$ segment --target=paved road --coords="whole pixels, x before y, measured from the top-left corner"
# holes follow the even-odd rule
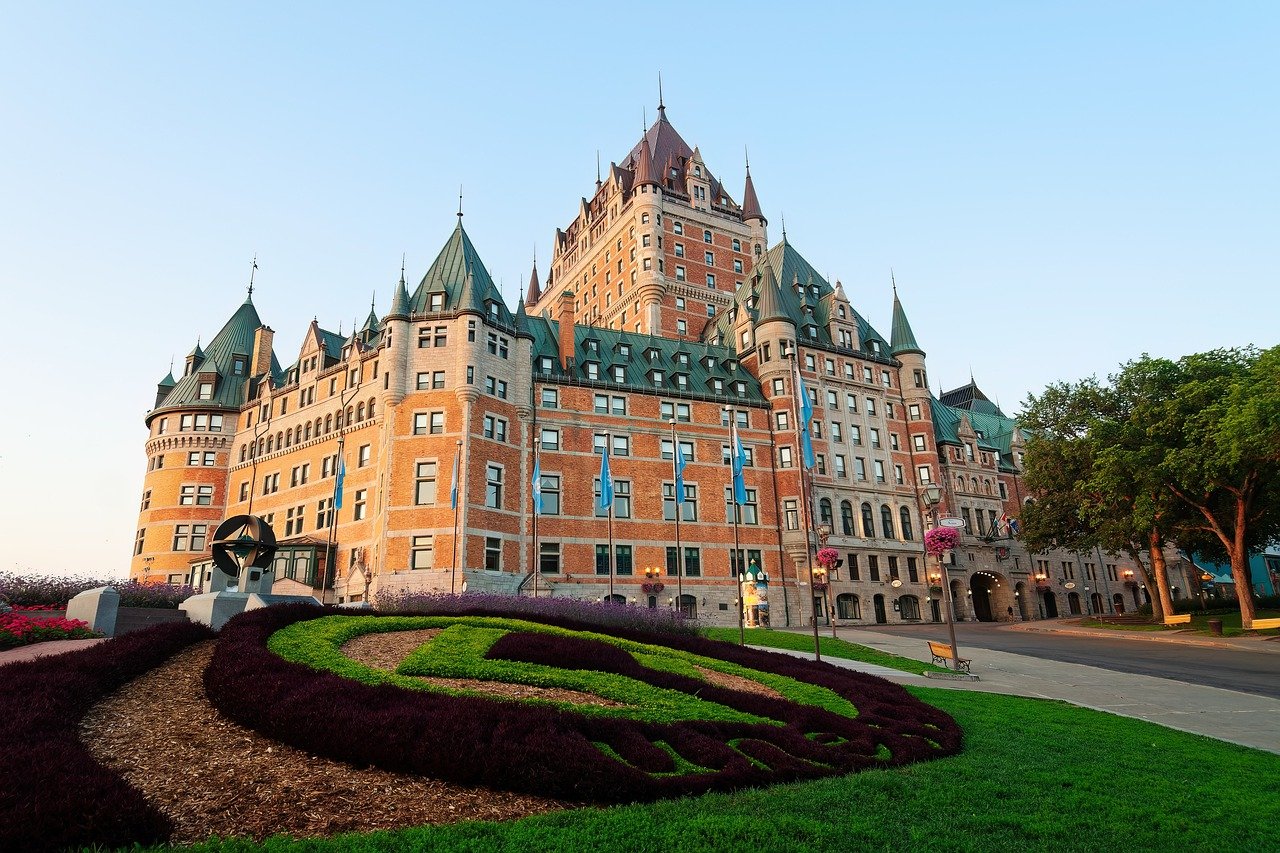
[[[1178,643],[1125,638],[1112,639],[1056,633],[1041,633],[1017,630],[995,625],[964,623],[956,626],[957,640],[963,653],[969,656],[966,649],[988,649],[1092,666],[1114,671],[1146,675],[1276,698],[1280,698],[1280,655],[1273,651],[1207,647]],[[872,625],[868,630],[888,634],[947,641],[947,628],[943,623],[905,626]],[[841,635],[855,642],[860,628],[841,628]]]

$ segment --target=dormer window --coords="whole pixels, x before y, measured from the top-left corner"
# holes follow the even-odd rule
[[[594,362],[588,362],[585,366],[586,375],[588,379],[595,380],[599,380],[599,365]]]
[[[655,370],[650,371],[650,376],[652,383],[655,387],[660,387],[664,385],[664,374],[662,370]]]
[[[232,362],[232,375],[241,376],[246,374],[248,361],[247,357],[240,355],[234,355]]]
[[[553,369],[553,358],[549,356],[542,356],[539,361],[540,371],[544,373],[551,373]]]
[[[651,362],[656,362],[659,358],[660,354],[660,350],[655,347],[651,347],[646,350],[646,357]]]
[[[680,365],[684,366],[688,366],[689,362],[689,357],[687,353],[681,352],[676,354],[676,362]]]
[[[700,177],[702,176],[702,171],[700,166],[695,165],[693,171],[695,176]]]
[[[880,346],[879,342],[875,340],[870,340],[868,344],[870,351],[875,354],[880,354]]]
[[[496,302],[488,302],[488,308],[489,318],[492,320],[497,320],[499,316],[498,306]]]
[[[838,308],[838,317],[842,320],[846,319],[846,308],[841,304]]]
[[[593,353],[599,353],[599,343],[595,340],[589,340],[585,341],[586,352]]]
[[[629,358],[631,354],[631,345],[624,343],[620,343],[618,346],[618,355],[624,358]]]
[[[444,306],[444,293],[434,293],[430,295],[429,302],[429,310],[433,312],[438,312],[443,310]]]
[[[717,361],[716,357],[712,356],[707,356],[705,360],[705,368],[710,371],[716,369]]]
[[[612,368],[613,380],[618,383],[624,383],[626,380],[626,371],[624,366],[617,365]]]
[[[735,383],[735,389],[738,396],[742,397],[746,396],[746,384],[740,381]]]
[[[203,401],[211,400],[213,396],[214,383],[211,381],[201,381],[198,386],[198,392],[197,399]]]
[[[810,339],[817,339],[817,330],[816,326],[812,325],[808,325],[806,328],[806,333]]]
[[[682,390],[686,390],[688,386],[688,376],[685,374],[675,374],[674,377],[676,387]]]
[[[724,380],[715,377],[711,382],[713,392],[717,394],[724,394]]]

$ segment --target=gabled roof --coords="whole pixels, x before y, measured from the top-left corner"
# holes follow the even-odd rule
[[[711,398],[725,402],[761,403],[765,400],[758,380],[739,364],[732,348],[644,334],[580,325],[574,327],[574,362],[567,373],[559,363],[559,324],[545,316],[528,317],[529,334],[533,339],[534,374],[536,379],[567,380],[666,396]],[[589,361],[600,365],[598,380],[588,380],[586,365]],[[550,374],[539,371],[539,361],[542,356],[550,357],[554,366]],[[626,367],[625,380],[620,383],[614,381],[611,368],[619,365]],[[676,374],[688,375],[687,390],[678,389],[674,378]],[[656,368],[663,371],[664,381],[660,387],[653,384],[652,373]],[[717,394],[713,389],[713,379],[723,380],[723,391]],[[738,382],[744,383],[744,394],[739,397],[734,386]],[[679,364],[679,353],[688,355],[688,365]],[[707,368],[707,355],[714,357],[714,367]],[[651,360],[646,354],[656,349],[656,358]],[[588,349],[588,340],[595,343],[595,351]],[[623,356],[623,344],[629,353]]]
[[[986,403],[974,410],[948,404],[930,395],[930,406],[936,442],[957,445],[963,443],[959,436],[962,420],[967,418],[971,426],[980,436],[977,443],[980,448],[997,453],[999,471],[1012,474],[1017,471],[1012,448],[1016,431],[1025,440],[1030,434],[1019,427],[1014,419],[1006,416],[997,408],[983,397],[981,401]],[[958,390],[944,393],[943,400],[963,390]],[[971,381],[969,387],[981,394]]]
[[[196,348],[203,356],[193,371],[177,380],[170,391],[158,403],[153,413],[178,407],[194,406],[215,408],[238,409],[246,399],[246,384],[252,378],[248,376],[248,367],[252,359],[255,333],[263,325],[250,296],[244,301],[204,349]],[[215,375],[213,394],[210,399],[200,400],[199,394],[202,375],[206,376]],[[280,381],[284,376],[273,352],[271,359],[271,381]],[[237,355],[244,359],[245,369],[239,374],[234,369],[234,359]]]
[[[970,382],[953,390],[942,392],[941,400],[945,404],[952,407],[969,411],[995,415],[1003,417],[1003,413],[981,390],[971,378]]]
[[[902,353],[917,353],[921,355],[925,354],[918,344],[899,299],[895,285],[894,292],[891,337],[891,350],[895,356]]]
[[[416,289],[410,300],[413,314],[430,313],[430,295],[437,293],[445,294],[443,311],[472,311],[489,317],[488,304],[496,305],[496,319],[509,327],[512,323],[512,317],[491,277],[465,231],[460,218],[457,225]]]

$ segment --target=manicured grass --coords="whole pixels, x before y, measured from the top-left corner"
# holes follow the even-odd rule
[[[1270,629],[1259,631],[1244,631],[1241,627],[1241,617],[1238,611],[1225,613],[1207,614],[1193,612],[1190,624],[1167,626],[1159,624],[1113,624],[1099,621],[1095,619],[1085,619],[1081,621],[1082,627],[1099,628],[1124,631],[1142,631],[1146,632],[1172,630],[1192,631],[1212,637],[1208,624],[1209,619],[1221,619],[1223,623],[1223,636],[1280,635],[1280,629]],[[1255,617],[1259,619],[1280,617],[1280,610],[1257,610]]]
[[[831,850],[1049,851],[1275,849],[1280,818],[1280,756],[1055,702],[931,688],[912,688],[914,694],[953,715],[965,730],[966,748],[960,756],[888,770],[740,792],[605,809],[583,809],[504,824],[474,823],[296,842],[277,838],[264,844],[265,850],[354,851],[423,850],[764,851]],[[229,841],[201,846],[199,850],[234,851],[261,849],[254,843]]]
[[[833,637],[820,635],[819,642],[821,655],[848,659],[917,674],[928,671],[949,672],[945,668],[876,650]],[[750,645],[809,652],[813,651],[813,635],[763,628],[745,629],[746,644]],[[703,630],[704,635],[712,639],[738,644],[739,632],[737,628],[708,627]]]

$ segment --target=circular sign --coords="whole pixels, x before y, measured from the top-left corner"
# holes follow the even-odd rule
[[[955,528],[964,528],[965,526],[963,519],[951,517],[945,517],[938,520],[941,527]]]
[[[1068,589],[1074,589],[1077,585],[1073,582],[1068,582],[1064,583],[1064,587]]]
[[[896,578],[892,580],[890,585],[895,588],[899,588],[903,585],[900,579]]]
[[[240,515],[225,520],[215,531],[212,552],[214,563],[226,574],[235,578],[242,569],[251,567],[264,569],[270,567],[277,549],[274,533],[270,525],[260,516]]]

